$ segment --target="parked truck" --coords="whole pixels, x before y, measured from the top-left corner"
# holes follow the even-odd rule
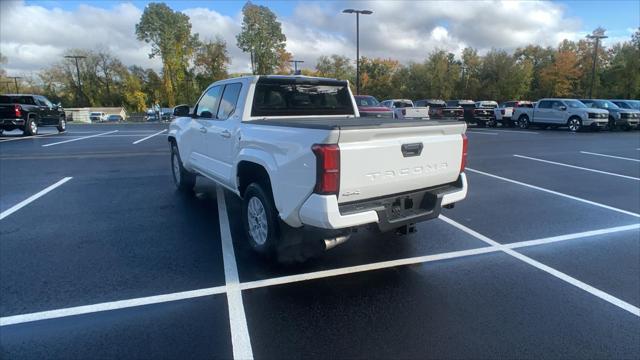
[[[575,99],[560,99],[548,98],[539,100],[532,108],[520,107],[515,108],[512,117],[518,119],[518,126],[523,129],[529,128],[530,125],[539,126],[545,128],[549,126],[555,128],[565,126],[572,132],[576,132],[586,127],[596,130],[604,128],[608,125],[608,111],[600,109],[587,107],[585,104]]]
[[[176,107],[168,135],[171,151],[172,174],[177,188],[188,193],[193,191],[197,175],[214,181],[242,199],[241,214],[245,238],[257,253],[274,255],[282,262],[300,261],[347,240],[355,229],[372,226],[382,231],[411,232],[415,223],[436,218],[442,207],[451,207],[467,195],[467,182],[464,171],[467,151],[466,126],[463,122],[440,120],[427,121],[360,117],[347,81],[299,76],[247,76],[215,82],[205,90],[191,112],[188,105]]]
[[[391,99],[389,100],[385,100],[381,102],[381,105],[387,107],[393,111],[393,117],[397,119],[429,119],[429,107],[417,107],[411,100],[407,99]]]
[[[60,133],[66,131],[66,119],[64,109],[58,104],[54,104],[45,97],[40,95],[26,94],[5,94],[0,96],[0,134],[5,131],[11,131],[17,129],[22,131],[24,135],[32,136],[37,135],[40,127],[45,126],[55,126]]]

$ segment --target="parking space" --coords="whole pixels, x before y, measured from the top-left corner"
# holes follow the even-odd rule
[[[181,196],[173,189],[164,124],[152,125],[75,125],[65,134],[10,141],[12,133],[0,138],[0,210],[5,211],[62,179],[71,178],[0,220],[0,358],[87,358],[104,357],[175,358],[187,355],[196,358],[415,358],[494,357],[635,358],[640,351],[640,182],[631,178],[640,176],[639,133],[569,133],[565,131],[469,129],[469,197],[433,221],[419,224],[417,233],[401,236],[362,229],[347,242],[315,259],[295,266],[276,265],[253,254],[241,232],[239,201],[229,192],[221,199],[215,184],[199,178],[196,197]],[[568,167],[513,156],[520,155],[576,166]],[[580,151],[631,159],[585,154]],[[587,167],[601,172],[586,171],[575,167]]]

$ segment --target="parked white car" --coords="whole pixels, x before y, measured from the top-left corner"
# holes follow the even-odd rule
[[[102,122],[107,121],[108,116],[106,113],[102,112],[91,112],[89,116],[91,121],[94,122]]]
[[[312,255],[312,250],[323,251],[347,240],[355,228],[374,225],[382,231],[410,232],[414,223],[436,218],[442,207],[451,207],[467,195],[467,182],[464,172],[466,160],[466,124],[456,121],[402,121],[386,118],[361,118],[347,81],[299,76],[248,76],[219,81],[209,86],[200,97],[192,113],[187,105],[175,107],[175,119],[170,125],[168,138],[171,146],[172,173],[177,188],[185,192],[192,192],[197,175],[211,179],[242,199],[242,221],[247,241],[259,253],[276,255],[280,261],[300,261]]]
[[[541,99],[531,108],[519,107],[514,110],[513,117],[518,119],[518,124],[520,128],[525,129],[531,125],[545,127],[549,126],[553,127],[567,126],[570,132],[576,132],[585,127],[589,127],[595,130],[605,128],[608,124],[609,113],[605,110],[594,108],[590,108],[580,101],[575,99],[551,99]]]
[[[508,101],[504,102],[494,109],[494,115],[497,122],[501,123],[503,127],[513,127],[516,123],[512,116],[515,107],[533,107],[533,103],[529,101]]]
[[[412,101],[408,99],[390,99],[380,102],[381,105],[391,109],[396,119],[429,119],[429,107],[416,107]]]

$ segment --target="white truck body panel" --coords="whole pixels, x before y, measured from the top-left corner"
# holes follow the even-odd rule
[[[466,129],[466,124],[457,122],[439,123],[435,121],[427,123],[421,121],[399,126],[336,126],[309,126],[304,119],[321,123],[326,119],[337,123],[353,121],[367,123],[358,119],[357,105],[350,94],[355,116],[292,116],[252,116],[252,104],[258,76],[222,80],[212,84],[203,94],[213,87],[236,83],[242,84],[235,111],[225,120],[192,116],[178,117],[170,124],[169,135],[177,144],[183,164],[186,169],[215,181],[239,196],[238,167],[245,162],[256,164],[264,168],[269,177],[275,206],[280,218],[293,228],[308,225],[331,229],[351,227],[379,221],[375,211],[342,215],[338,208],[341,203],[363,200],[442,185],[459,181],[462,155],[462,136]],[[337,144],[340,148],[340,189],[337,195],[315,195],[317,160],[311,149],[314,144]],[[403,144],[421,143],[423,147],[421,155],[404,157],[401,149]],[[450,202],[462,200],[466,195],[466,177],[461,182],[465,187],[451,194],[446,194]]]

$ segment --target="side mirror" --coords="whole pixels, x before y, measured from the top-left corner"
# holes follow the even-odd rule
[[[189,115],[190,107],[187,105],[179,105],[173,108],[173,115],[177,117],[184,117]]]
[[[213,114],[209,111],[202,111],[199,117],[202,118],[213,118]]]
[[[567,109],[568,108],[564,105],[561,106],[560,105],[558,109],[561,111],[566,111]]]

